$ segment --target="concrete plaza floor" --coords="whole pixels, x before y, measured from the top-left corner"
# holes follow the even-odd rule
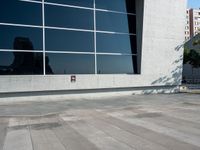
[[[73,99],[64,101],[34,102],[0,103],[0,150],[200,150],[200,95],[196,94],[171,94],[169,95],[136,95],[97,99]]]

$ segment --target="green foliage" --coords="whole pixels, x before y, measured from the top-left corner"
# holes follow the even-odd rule
[[[185,48],[184,53],[184,57],[183,62],[185,65],[188,61],[189,63],[190,58],[189,54],[190,56],[190,50]]]
[[[200,49],[195,49],[197,50],[191,49],[191,50],[187,48],[185,48],[184,53],[184,64],[188,63],[192,65],[193,68],[197,68],[200,67]],[[193,46],[199,47],[197,46],[200,46],[200,40],[199,38],[195,40],[194,39]]]
[[[195,46],[200,46],[200,39],[198,39],[194,41],[193,44]]]
[[[188,55],[189,59],[188,57],[188,63],[192,65],[193,68],[197,68],[200,67],[200,54],[195,50],[190,50],[189,54]]]

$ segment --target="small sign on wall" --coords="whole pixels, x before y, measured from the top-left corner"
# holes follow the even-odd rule
[[[73,75],[71,77],[71,83],[77,82],[76,81],[76,77],[77,76]]]

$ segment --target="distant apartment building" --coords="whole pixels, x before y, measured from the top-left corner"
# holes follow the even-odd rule
[[[190,9],[190,22],[191,26],[190,31],[191,37],[192,37],[198,34],[199,32],[200,34],[200,9]]]
[[[185,39],[186,41],[190,39],[190,11],[188,8],[186,11],[186,20],[185,33]]]
[[[187,9],[186,14],[186,20],[185,35],[185,40],[188,40],[193,37],[199,33],[200,33],[200,9]]]

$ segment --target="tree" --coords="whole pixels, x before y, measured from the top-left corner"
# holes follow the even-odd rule
[[[199,59],[197,55],[200,55],[200,47],[199,49],[200,45],[200,39],[197,39],[193,41],[192,45],[198,48],[194,50],[195,49],[190,49],[186,47],[184,49],[184,64],[188,63],[192,65],[192,64],[196,64],[197,60],[194,59]]]
[[[194,50],[195,49],[191,49],[185,48],[184,51],[184,64],[188,64],[187,63],[191,65],[192,67],[192,77],[193,75],[194,68],[199,68],[200,66],[200,47],[199,49],[200,45],[200,40],[199,38],[195,40],[194,40],[192,44],[194,45],[192,46],[198,47]]]
[[[190,50],[187,48],[185,48],[184,51],[184,56],[183,63],[186,64],[188,63],[190,59],[188,58],[190,58],[189,53],[190,55]]]
[[[192,75],[193,73],[194,68],[199,68],[200,66],[200,54],[195,50],[190,50],[188,57],[190,58],[188,58],[188,62],[192,67]]]
[[[200,46],[200,39],[198,39],[193,42],[193,46]]]

